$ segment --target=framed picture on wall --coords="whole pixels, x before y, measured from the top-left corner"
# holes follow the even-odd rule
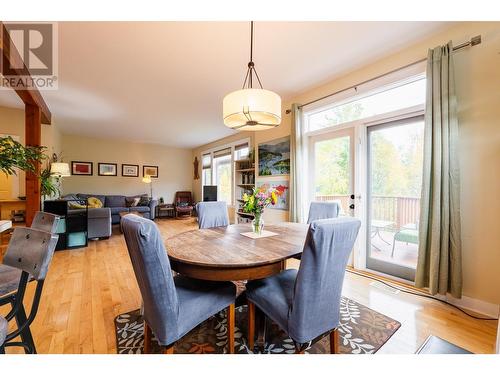
[[[139,165],[126,164],[122,164],[122,176],[125,177],[139,177]]]
[[[148,176],[149,176],[152,178],[158,178],[158,166],[152,166],[144,165],[143,168],[143,177]]]
[[[289,209],[289,180],[277,180],[275,181],[262,181],[257,183],[257,188],[269,189],[272,188],[278,190],[278,197],[276,205],[269,205],[268,208],[272,209],[285,210]]]
[[[98,175],[101,176],[117,176],[117,164],[115,163],[98,163]]]
[[[259,176],[265,176],[288,175],[290,174],[290,137],[286,137],[262,143],[258,145],[258,166]]]
[[[73,161],[71,163],[71,174],[74,175],[92,176],[93,174],[93,162]]]

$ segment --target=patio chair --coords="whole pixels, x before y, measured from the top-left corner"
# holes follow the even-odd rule
[[[407,224],[400,229],[400,230],[395,233],[393,242],[392,247],[391,257],[394,257],[396,241],[410,243],[418,245],[419,239],[418,222],[417,224]]]

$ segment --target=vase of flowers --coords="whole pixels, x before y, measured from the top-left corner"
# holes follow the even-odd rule
[[[258,189],[254,188],[251,194],[244,194],[243,197],[244,204],[243,205],[243,211],[247,213],[251,213],[254,215],[254,219],[252,221],[252,228],[253,232],[259,235],[263,232],[264,222],[262,217],[264,209],[270,205],[276,205],[279,193],[276,189]]]

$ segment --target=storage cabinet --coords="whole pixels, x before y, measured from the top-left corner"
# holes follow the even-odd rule
[[[88,243],[88,206],[86,200],[48,200],[43,203],[44,211],[46,212],[58,215],[60,219],[56,233],[59,234],[59,239],[55,250],[73,249],[76,248],[86,247]],[[86,207],[72,210],[69,206],[71,202],[74,202]]]

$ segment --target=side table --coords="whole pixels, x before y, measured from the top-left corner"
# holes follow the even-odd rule
[[[156,206],[156,210],[155,217],[159,218],[162,217],[168,217],[173,218],[175,215],[175,209],[173,204],[160,204]]]

